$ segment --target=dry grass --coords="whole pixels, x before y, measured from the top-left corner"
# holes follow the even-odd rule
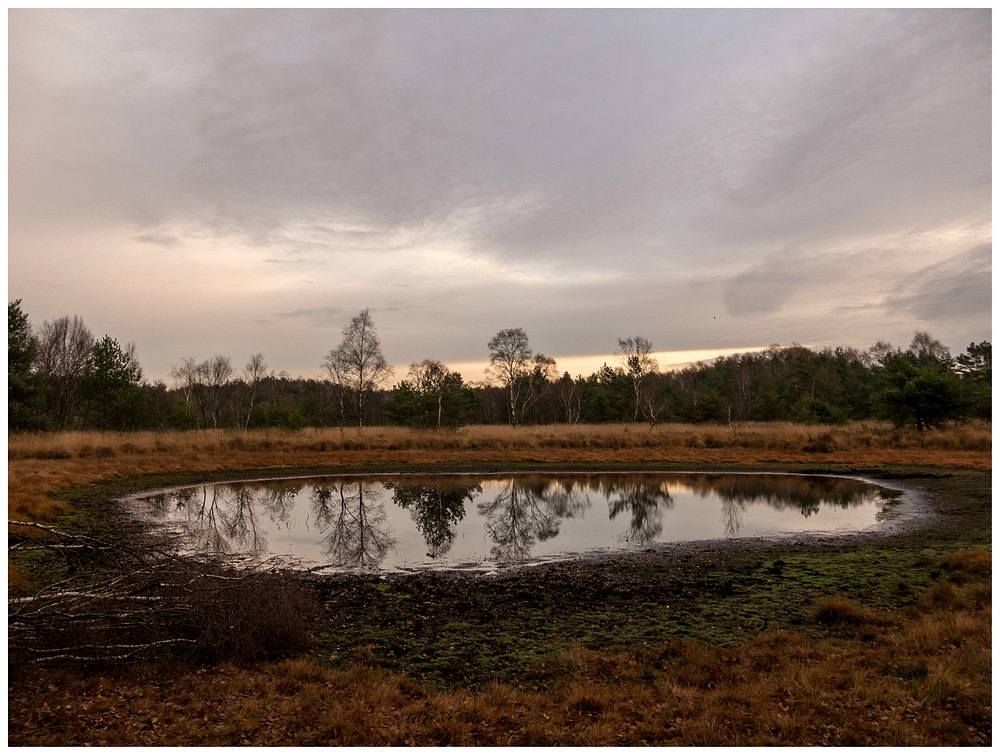
[[[991,426],[986,423],[959,425],[932,431],[899,430],[882,423],[858,423],[836,426],[806,426],[783,423],[762,423],[733,426],[689,425],[569,425],[516,428],[477,425],[452,432],[418,431],[401,428],[367,428],[363,432],[309,429],[298,432],[267,431],[143,432],[126,434],[85,432],[9,436],[8,518],[40,522],[66,512],[66,506],[53,498],[62,487],[118,476],[281,466],[344,466],[375,462],[420,465],[469,462],[531,463],[612,463],[745,464],[817,462],[872,465],[909,464],[991,469]]]
[[[875,642],[844,638],[815,641],[785,631],[760,635],[738,648],[711,648],[680,639],[631,651],[601,653],[574,647],[551,660],[546,686],[532,691],[498,684],[478,693],[462,690],[441,693],[401,676],[365,667],[337,671],[314,661],[290,660],[247,669],[225,666],[162,675],[156,668],[135,668],[120,676],[79,674],[63,670],[19,680],[9,708],[9,743],[20,745],[106,744],[111,745],[579,745],[893,745],[989,744],[991,740],[991,609],[977,597],[983,577],[972,574],[969,582],[955,587],[957,599],[944,607],[930,598],[917,615],[892,617]],[[838,606],[863,624],[873,618],[869,611]],[[990,555],[979,552],[969,558],[982,564]]]
[[[859,606],[851,601],[841,597],[825,597],[818,602],[815,611],[815,619],[823,624],[834,625],[838,624],[856,626],[885,624],[885,620],[869,609]]]
[[[99,459],[150,454],[246,452],[418,451],[526,451],[552,449],[743,449],[822,454],[868,450],[980,452],[991,452],[991,427],[989,423],[954,424],[946,428],[923,431],[895,428],[887,423],[859,422],[840,425],[808,426],[789,423],[740,423],[733,426],[669,424],[655,425],[561,425],[511,428],[507,426],[472,426],[453,431],[415,430],[393,427],[366,428],[362,430],[308,429],[296,432],[257,430],[248,432],[224,430],[118,433],[74,432],[9,436],[9,459]]]

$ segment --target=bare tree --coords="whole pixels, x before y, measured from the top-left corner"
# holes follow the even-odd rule
[[[37,340],[38,346],[35,359],[36,369],[48,375],[49,387],[47,399],[49,412],[57,429],[64,429],[70,421],[79,402],[78,384],[86,369],[88,359],[95,343],[94,337],[81,318],[64,316],[50,322],[45,320],[39,331]]]
[[[556,360],[543,354],[539,353],[533,356],[529,364],[530,370],[525,381],[526,389],[521,409],[522,413],[526,414],[530,411],[535,412],[537,418],[538,405],[543,404],[543,399],[552,389],[552,385],[558,378],[558,373]]]
[[[516,407],[520,380],[528,374],[528,365],[532,355],[532,351],[528,343],[528,337],[522,328],[500,330],[488,343],[490,354],[490,363],[486,373],[501,382],[508,389],[509,399],[510,423],[512,427],[516,424]]]
[[[216,355],[199,366],[199,373],[206,390],[205,392],[209,414],[212,418],[213,426],[217,428],[220,415],[227,396],[227,391],[234,369],[228,356]]]
[[[200,414],[202,427],[207,429],[209,418],[217,428],[222,409],[228,397],[230,386],[230,380],[234,372],[230,358],[223,355],[217,355],[198,364],[193,358],[186,358],[181,367],[172,367],[170,375],[184,396],[185,402],[189,407],[193,404]]]
[[[892,344],[886,341],[879,340],[868,349],[862,356],[862,360],[866,367],[871,367],[877,365],[881,366],[888,355],[896,351]]]
[[[565,422],[572,424],[579,421],[582,410],[583,391],[575,380],[566,372],[559,381],[555,383],[556,391],[561,407],[565,413]]]
[[[658,371],[658,362],[652,355],[652,344],[650,340],[640,336],[618,339],[618,349],[614,352],[617,359],[632,382],[634,393],[634,422],[638,422],[640,410],[647,403],[645,393],[650,382],[649,377]]]
[[[926,331],[916,331],[913,339],[909,348],[909,352],[918,357],[933,357],[943,362],[948,362],[951,358],[949,349],[938,340],[932,337],[930,333]]]
[[[392,368],[387,362],[382,353],[378,336],[368,309],[363,309],[343,330],[343,342],[326,356],[325,363],[332,376],[335,370],[343,380],[345,385],[354,392],[358,411],[358,424],[359,430],[363,427],[364,407],[367,394],[386,382],[392,373]]]
[[[331,392],[339,407],[338,422],[341,433],[343,433],[346,414],[346,400],[347,396],[346,375],[346,364],[342,363],[338,356],[337,350],[332,350],[325,359],[322,366],[329,376],[327,384],[331,386]]]
[[[176,388],[180,390],[184,399],[186,406],[191,408],[197,383],[197,364],[193,358],[185,358],[180,368],[172,365],[170,375],[174,382]]]
[[[258,353],[251,356],[243,371],[243,378],[247,386],[248,392],[248,405],[244,427],[244,431],[248,430],[250,418],[255,400],[258,385],[267,375],[267,366],[263,353]]]

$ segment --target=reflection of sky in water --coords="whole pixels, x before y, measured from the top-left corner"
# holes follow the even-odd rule
[[[185,526],[192,550],[298,558],[310,565],[330,565],[331,569],[383,569],[505,564],[522,560],[556,558],[578,553],[643,548],[655,543],[779,534],[858,531],[874,526],[889,493],[880,487],[852,479],[782,475],[664,474],[569,475],[342,477],[199,486],[143,497],[153,516]]]

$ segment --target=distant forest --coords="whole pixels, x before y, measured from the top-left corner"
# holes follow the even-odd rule
[[[761,352],[733,355],[671,371],[660,371],[649,340],[640,336],[619,339],[613,362],[587,377],[560,373],[555,360],[533,352],[522,328],[499,331],[487,344],[489,381],[471,384],[437,360],[411,364],[406,379],[388,386],[392,371],[382,354],[374,324],[366,309],[344,327],[342,342],[323,359],[324,379],[293,378],[270,370],[263,354],[252,355],[242,367],[224,355],[183,359],[171,371],[172,384],[145,381],[133,344],[123,345],[109,335],[97,340],[80,317],[62,317],[33,327],[18,300],[8,305],[8,431],[239,428],[361,427],[367,425],[453,428],[469,424],[537,425],[563,423],[718,423],[782,421],[820,423],[882,419],[923,429],[958,419],[991,419],[991,342],[972,344],[956,358],[930,334],[918,331],[906,350],[880,341],[867,350],[774,345]]]

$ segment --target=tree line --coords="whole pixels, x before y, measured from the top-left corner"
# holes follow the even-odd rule
[[[450,429],[468,424],[649,423],[728,423],[748,421],[787,421],[803,423],[837,423],[853,420],[884,419],[923,430],[951,420],[991,418],[991,342],[973,343],[957,358],[927,332],[918,331],[906,350],[881,341],[866,350],[773,345],[764,351],[723,357],[671,371],[660,371],[650,340],[639,335],[618,339],[613,361],[587,377],[560,373],[555,359],[533,351],[522,328],[503,329],[487,342],[487,381],[471,384],[438,359],[412,363],[404,380],[388,385],[394,370],[384,356],[371,314],[365,309],[344,327],[340,344],[330,350],[322,361],[323,377],[306,379],[270,370],[263,354],[253,354],[241,367],[226,355],[184,359],[170,371],[171,384],[145,380],[132,343],[123,345],[109,334],[97,340],[79,316],[61,317],[34,328],[17,300],[8,304],[8,427],[10,431],[93,429],[98,430],[337,427],[383,425]]]

